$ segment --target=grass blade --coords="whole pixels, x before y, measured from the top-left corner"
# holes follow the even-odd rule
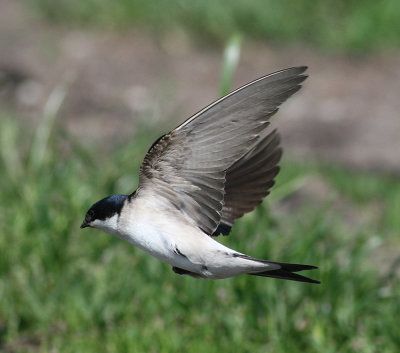
[[[232,83],[232,79],[240,58],[241,46],[241,37],[238,35],[234,35],[228,42],[225,48],[223,56],[222,69],[220,84],[220,92],[221,96],[225,95],[230,92]]]
[[[41,168],[45,158],[48,143],[55,120],[65,98],[69,88],[73,80],[74,76],[72,73],[67,73],[51,93],[44,107],[43,117],[40,122],[35,134],[32,146],[29,160],[30,162],[30,169],[36,170]]]

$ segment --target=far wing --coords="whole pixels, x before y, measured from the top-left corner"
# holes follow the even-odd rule
[[[226,177],[224,203],[221,214],[221,220],[219,226],[213,235],[228,235],[236,219],[253,210],[257,205],[261,203],[262,199],[269,194],[269,190],[274,184],[274,178],[278,174],[279,170],[278,164],[282,155],[282,151],[279,146],[280,140],[280,136],[274,129],[270,134],[259,140],[257,144],[247,153],[227,170]]]

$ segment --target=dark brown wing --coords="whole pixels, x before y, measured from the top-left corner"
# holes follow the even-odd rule
[[[225,235],[229,234],[231,228],[236,219],[253,210],[257,205],[261,203],[262,199],[269,194],[269,190],[274,184],[274,178],[279,171],[278,165],[283,151],[279,148],[280,136],[274,129],[270,134],[259,140],[255,146],[246,154],[228,169],[226,175],[224,203],[222,210],[221,219],[219,226],[213,235],[217,235],[221,234]]]
[[[297,67],[280,71],[260,78],[238,89],[208,106],[162,138],[150,148],[141,167],[138,195],[144,195],[148,192],[164,197],[175,207],[191,218],[196,225],[208,234],[213,234],[220,223],[224,201],[226,172],[257,143],[266,133],[269,118],[278,111],[278,106],[294,93],[300,89],[300,84],[306,77],[303,73],[307,67]]]

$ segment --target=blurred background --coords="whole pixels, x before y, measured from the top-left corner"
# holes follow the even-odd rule
[[[212,1],[98,0],[0,0],[0,279],[0,352],[399,352],[398,318],[400,314],[400,138],[400,3],[396,1],[294,1],[252,0]],[[309,275],[323,282],[318,285],[244,276],[220,281],[200,280],[178,276],[166,265],[114,237],[92,230],[80,231],[79,226],[89,205],[112,193],[128,194],[136,188],[140,163],[151,142],[224,93],[262,75],[291,66],[309,65],[308,78],[302,90],[283,105],[274,122],[281,132],[285,153],[275,187],[260,207],[237,222],[231,235],[218,240],[229,246],[259,258],[320,266]]]

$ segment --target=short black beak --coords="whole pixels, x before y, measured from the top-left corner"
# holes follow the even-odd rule
[[[87,224],[86,220],[84,220],[80,227],[81,229],[84,228],[89,227],[88,222]]]

